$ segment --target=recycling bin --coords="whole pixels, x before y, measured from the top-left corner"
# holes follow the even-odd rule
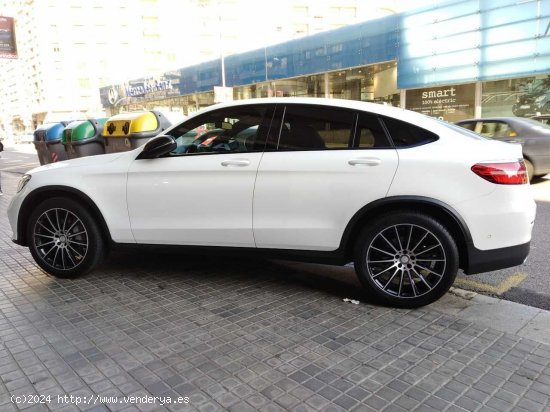
[[[97,119],[93,119],[74,121],[68,124],[63,131],[62,138],[62,143],[69,159],[81,157],[97,155],[105,153],[105,146],[104,139],[102,135],[103,127],[108,118],[101,118]]]
[[[132,150],[146,143],[152,137],[156,136],[172,125],[169,121],[162,113],[156,111],[146,111],[142,112],[127,113],[116,115],[108,119],[103,128],[103,135],[105,139],[105,149],[106,153],[111,153]]]
[[[34,141],[33,141],[41,165],[68,159],[61,141],[61,137],[64,129],[68,122],[58,122],[56,123],[50,123],[44,124],[37,128],[34,133]]]

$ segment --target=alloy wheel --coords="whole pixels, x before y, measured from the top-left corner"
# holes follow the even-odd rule
[[[76,268],[84,259],[88,251],[89,245],[89,240],[88,233],[81,219],[70,211],[62,208],[55,208],[44,211],[38,218],[34,227],[33,234],[33,240],[39,256],[45,263],[55,269],[62,270],[70,270]]]
[[[376,287],[386,294],[399,298],[417,298],[424,295],[435,289],[444,276],[446,268],[446,256],[442,243],[433,232],[421,226],[413,224],[397,224],[384,229],[374,236],[368,247],[366,255],[366,267],[369,275]]]

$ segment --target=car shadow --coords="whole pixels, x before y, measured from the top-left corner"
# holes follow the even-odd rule
[[[104,276],[115,277],[122,281],[126,279],[147,279],[155,283],[157,288],[167,288],[174,283],[190,281],[202,283],[204,287],[222,284],[239,287],[249,284],[253,287],[261,288],[272,286],[278,288],[285,288],[292,292],[297,287],[332,295],[339,298],[357,299],[370,304],[376,303],[366,297],[364,291],[355,274],[353,268],[268,259],[221,255],[215,255],[216,252],[200,254],[174,249],[162,250],[156,247],[148,248],[123,246],[114,249],[99,270],[93,272],[87,277]]]

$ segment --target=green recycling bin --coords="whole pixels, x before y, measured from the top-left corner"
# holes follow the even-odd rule
[[[58,161],[66,160],[67,156],[61,142],[61,137],[64,129],[68,122],[58,122],[56,123],[50,123],[44,124],[37,128],[34,133],[34,141],[33,141],[41,165],[47,164]]]
[[[102,135],[103,128],[107,118],[100,118],[98,119],[93,119],[74,121],[68,124],[63,131],[62,140],[66,152],[69,159],[97,155],[105,153],[105,146],[104,139]]]
[[[132,150],[144,144],[151,138],[159,134],[172,125],[169,121],[162,113],[156,111],[147,111],[143,112],[127,113],[116,115],[108,119],[103,128],[103,135],[105,139],[105,149],[106,153],[111,153]]]

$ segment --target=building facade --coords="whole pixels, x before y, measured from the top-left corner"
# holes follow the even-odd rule
[[[154,78],[165,72],[237,53],[339,27],[392,13],[393,0],[379,0],[366,2],[359,0],[283,0],[277,2],[265,2],[252,0],[81,0],[0,0],[0,14],[14,18],[18,50],[18,59],[0,60],[0,106],[0,137],[28,133],[44,122],[96,116],[103,112],[99,95],[99,88],[141,76]]]
[[[202,107],[224,100],[271,96],[317,96],[383,102],[417,111],[449,121],[455,121],[476,116],[523,116],[550,112],[550,0],[537,0],[518,2],[514,0],[431,1],[427,6],[337,29],[167,72],[155,78],[140,78],[102,88],[100,92],[102,105],[110,115],[124,110],[157,109],[189,115]]]

